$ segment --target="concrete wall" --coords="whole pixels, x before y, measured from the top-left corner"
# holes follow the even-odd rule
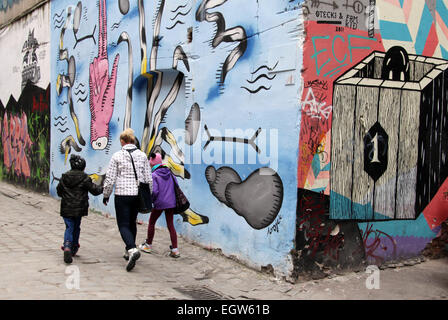
[[[296,210],[297,161],[301,57],[303,26],[299,1],[264,1],[248,0],[226,1],[61,1],[51,1],[51,89],[55,94],[51,96],[51,174],[50,193],[54,195],[58,177],[70,167],[67,158],[74,152],[87,159],[87,172],[101,183],[112,154],[120,149],[119,134],[125,127],[133,127],[145,153],[163,150],[166,162],[178,177],[191,205],[191,209],[175,218],[176,230],[185,237],[208,248],[220,248],[226,255],[233,256],[255,267],[271,265],[278,274],[288,275],[293,268],[289,252],[294,246]],[[114,215],[113,199],[106,208],[102,203],[102,197],[91,198],[91,206]],[[138,219],[147,220],[148,215],[141,215]],[[141,234],[138,241],[143,241],[146,235]],[[165,225],[163,217],[158,223]]]
[[[446,95],[447,89],[448,1],[376,0],[334,1],[334,5],[321,3],[316,6],[314,1],[305,1],[304,8],[306,40],[304,47],[304,65],[299,157],[298,164],[298,208],[297,229],[298,271],[322,272],[326,268],[355,268],[365,261],[376,264],[418,255],[429,241],[437,235],[441,224],[447,217],[445,202],[447,167]]]
[[[0,114],[1,126],[0,178],[37,190],[48,191],[49,186],[50,106],[50,39],[49,20],[50,6],[47,4],[0,30],[0,54],[2,61],[0,68]]]
[[[0,2],[0,28],[17,19],[18,19],[32,11],[36,8],[45,3],[50,1],[48,0],[5,0]]]

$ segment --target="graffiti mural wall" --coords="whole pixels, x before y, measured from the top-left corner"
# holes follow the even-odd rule
[[[294,246],[296,210],[296,185],[300,82],[303,34],[301,2],[288,0],[259,2],[255,0],[217,1],[202,0],[146,1],[109,0],[87,1],[66,0],[51,2],[51,103],[51,174],[50,193],[54,195],[57,182],[62,173],[69,169],[68,157],[75,153],[87,158],[86,170],[97,183],[102,183],[111,155],[120,149],[119,134],[125,128],[133,128],[144,153],[160,152],[179,181],[191,204],[190,209],[175,218],[176,229],[186,238],[209,248],[219,248],[225,253],[257,267],[271,265],[279,274],[286,274],[293,268],[289,253]],[[91,206],[114,215],[113,200],[105,208],[100,197],[91,197]],[[139,219],[148,220],[143,214]]]
[[[326,267],[354,268],[364,262],[379,263],[418,255],[429,241],[437,235],[441,224],[447,217],[445,203],[447,168],[447,130],[446,107],[448,57],[447,50],[448,1],[384,0],[340,0],[327,3],[316,1],[305,1],[303,8],[305,23],[304,68],[298,167],[298,212],[296,245],[301,254],[299,258],[302,270],[311,271]],[[318,198],[324,200],[325,205],[315,205]]]
[[[58,179],[69,167],[70,154],[79,154],[87,160],[87,171],[96,183],[102,184],[111,155],[120,149],[119,134],[124,128],[133,128],[144,153],[161,152],[165,162],[177,177],[191,204],[190,209],[175,217],[176,229],[187,239],[208,248],[214,248],[258,268],[265,266],[284,276],[294,271],[321,271],[325,269],[353,269],[368,263],[379,263],[418,255],[429,241],[437,236],[441,224],[448,216],[444,209],[448,193],[446,96],[448,91],[448,0],[339,0],[335,1],[179,0],[168,1],[118,0],[61,0],[39,7],[32,13],[0,30],[2,73],[0,90],[1,178],[36,189],[47,190],[54,196]],[[101,197],[91,197],[91,207],[114,215],[113,201],[104,207]],[[9,0],[7,11],[17,3]]]
[[[37,190],[47,192],[49,187],[50,117],[50,80],[49,76],[50,64],[49,33],[48,22],[50,7],[46,5],[5,28],[1,29],[0,38],[0,54],[3,60],[1,65],[0,106],[1,134],[0,165],[0,178]]]

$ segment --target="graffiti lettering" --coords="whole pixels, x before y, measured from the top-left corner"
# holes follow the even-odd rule
[[[40,94],[36,96],[33,96],[33,103],[32,112],[39,111],[37,112],[42,112],[48,110],[49,106],[49,99],[48,95],[42,94]]]
[[[320,251],[325,255],[337,260],[339,256],[339,250],[343,243],[343,235],[339,233],[333,236],[332,234],[332,227],[326,224],[322,217],[326,214],[325,201],[325,197],[323,192],[321,192],[319,198],[311,198],[304,196],[300,199],[299,206],[302,210],[303,214],[298,218],[298,230],[303,232],[307,245],[305,246],[309,251],[312,258]]]
[[[12,168],[17,176],[30,177],[30,168],[26,154],[28,153],[33,143],[32,142],[28,134],[28,130],[27,117],[23,111],[20,118],[14,114],[8,122],[8,114],[5,112],[2,129],[2,140],[4,155],[4,164],[9,172]]]
[[[303,111],[310,117],[315,118],[322,119],[323,116],[327,120],[330,116],[332,110],[332,106],[326,106],[326,102],[320,102],[326,99],[325,95],[320,97],[316,99],[316,98],[311,87],[310,87],[304,102],[302,104]]]
[[[331,41],[329,36],[315,36],[311,38],[313,46],[314,54],[310,57],[315,60],[316,70],[318,77],[323,72],[324,67],[334,60],[338,63],[337,67],[330,70],[322,75],[325,77],[332,77],[340,72],[342,68],[348,65],[348,63],[345,63],[347,59],[347,54],[346,50],[343,58],[341,53],[336,54],[336,48],[340,48],[338,50],[340,53],[342,47],[347,49],[351,64],[353,61],[353,50],[371,50],[371,46],[358,46],[353,44],[354,40],[373,41],[378,41],[374,38],[370,38],[362,36],[354,35],[349,35],[345,38],[344,36],[339,35],[335,35]],[[329,50],[325,49],[318,50],[318,45],[324,44],[325,47],[330,47],[330,41],[332,53],[329,57],[327,54],[327,61],[319,65],[318,56],[323,54]]]
[[[353,29],[357,29],[359,21],[357,16],[347,15],[346,18],[346,22],[345,26]]]
[[[279,216],[275,223],[270,227],[268,229],[268,235],[272,234],[273,231],[274,233],[274,231],[278,233],[279,231],[279,227],[278,227],[282,219],[282,218],[283,217]]]
[[[391,236],[386,233],[379,230],[373,230],[373,224],[368,223],[364,232],[361,230],[362,237],[366,254],[366,258],[373,258],[378,266],[380,264],[385,260],[379,255],[374,253],[379,249],[386,251],[392,246],[393,255],[391,256],[396,257],[396,242]],[[373,240],[368,242],[369,238],[373,238]]]
[[[328,19],[337,19],[337,14],[336,12],[322,11],[316,11],[315,15],[318,17]]]
[[[448,200],[448,191],[444,191],[446,192],[443,192],[444,198],[444,200]]]
[[[310,88],[324,90],[328,90],[328,83],[329,82],[317,79],[316,80],[310,81],[306,81],[304,88]]]

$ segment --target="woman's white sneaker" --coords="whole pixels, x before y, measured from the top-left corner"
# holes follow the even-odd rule
[[[135,266],[136,262],[140,257],[140,252],[137,248],[133,248],[133,249],[128,250],[129,254],[129,260],[127,264],[126,269],[128,272],[132,270]]]

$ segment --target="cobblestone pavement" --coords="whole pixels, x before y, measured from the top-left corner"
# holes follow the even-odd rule
[[[125,272],[125,261],[122,257],[124,248],[115,220],[96,213],[90,213],[82,222],[79,254],[70,266],[63,263],[61,247],[65,227],[59,212],[60,201],[45,194],[36,193],[0,181],[0,299],[165,299],[283,299],[448,299],[448,259],[432,260],[412,266],[398,267],[380,271],[380,289],[366,289],[366,279],[370,275],[364,272],[350,273],[315,281],[303,281],[293,284],[273,276],[251,269],[220,254],[194,245],[179,237],[180,258],[174,259],[168,256],[169,234],[164,228],[157,230],[154,241],[155,249],[153,254],[143,254],[133,271]],[[145,239],[147,225],[138,225],[138,241]],[[79,273],[79,289],[74,280]]]

